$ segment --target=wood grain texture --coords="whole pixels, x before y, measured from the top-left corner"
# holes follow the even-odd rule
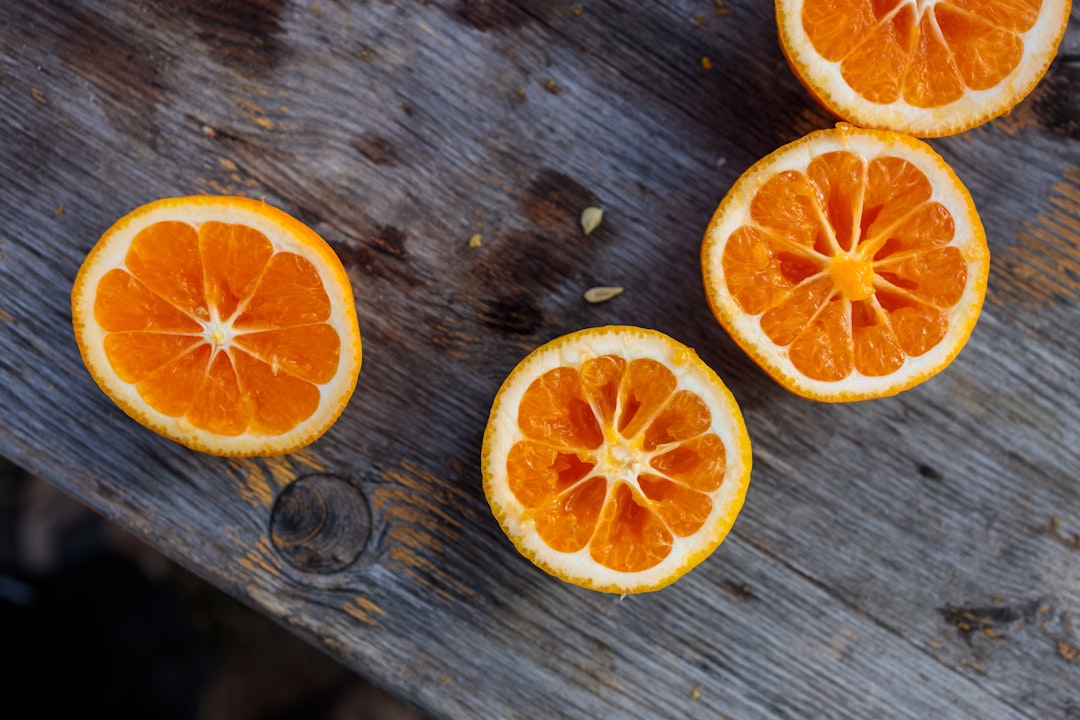
[[[1040,89],[1008,117],[935,145],[969,187],[986,223],[993,259],[988,302],[970,343],[946,373],[894,399],[837,407],[806,402],[783,391],[738,351],[707,310],[697,262],[702,233],[720,197],[746,167],[784,142],[831,123],[794,81],[778,48],[770,3],[693,0],[564,2],[503,0],[94,2],[9,0],[0,9],[0,452],[64,489],[183,564],[437,715],[449,717],[835,717],[1080,718],[1080,397],[1080,63],[1077,18]],[[313,447],[284,458],[231,460],[197,455],[133,424],[101,394],[82,366],[70,329],[69,288],[84,254],[113,220],[151,198],[199,192],[261,196],[311,225],[337,249],[353,280],[366,354],[356,394],[338,424]],[[519,558],[490,515],[480,488],[479,449],[488,407],[502,379],[528,350],[564,332],[610,322],[655,327],[693,346],[723,376],[745,411],[756,463],[745,508],[727,542],[699,568],[663,592],[621,600],[561,585]],[[304,476],[339,478],[349,489],[327,489],[367,508],[363,543],[332,512],[310,526],[288,514],[319,503],[282,492]],[[597,285],[622,285],[626,292],[603,304],[584,303],[583,292]],[[589,204],[604,208],[604,222],[586,239],[577,221]]]

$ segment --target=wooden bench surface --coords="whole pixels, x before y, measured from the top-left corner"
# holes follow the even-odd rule
[[[5,0],[0,15],[0,453],[50,481],[194,571],[436,715],[466,718],[635,717],[1080,718],[1080,263],[1080,34],[1068,33],[1056,62],[1036,92],[1009,116],[957,137],[933,142],[972,191],[987,229],[993,260],[986,309],[966,349],[942,375],[892,399],[845,405],[817,404],[786,393],[740,352],[707,310],[700,278],[699,241],[718,202],[743,169],[785,142],[832,123],[795,81],[778,47],[771,3],[760,0],[600,0],[583,2],[506,0],[193,0],[182,2]],[[228,460],[187,451],[132,422],[98,390],[81,363],[70,327],[69,287],[86,252],[115,219],[152,198],[193,193],[237,193],[264,198],[308,223],[337,249],[353,280],[366,354],[357,391],[340,421],[314,446],[278,459]],[[481,437],[492,398],[505,375],[534,346],[573,329],[613,323],[655,327],[691,345],[723,377],[744,409],[756,463],[745,507],[729,539],[700,567],[663,592],[623,598],[568,587],[531,566],[502,535],[482,496],[479,466]],[[602,226],[584,238],[577,219],[590,204],[605,209]],[[626,292],[605,304],[583,302],[585,289],[621,285]]]

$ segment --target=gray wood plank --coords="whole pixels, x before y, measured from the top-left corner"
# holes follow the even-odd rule
[[[572,3],[430,2],[39,3],[15,0],[0,7],[0,376],[0,451],[391,689],[447,717],[1073,717],[1080,713],[1080,646],[1072,616],[1080,604],[1077,297],[1080,293],[1080,154],[1074,33],[1043,86],[1008,118],[935,144],[969,186],[985,221],[994,259],[987,307],[969,345],[945,374],[894,399],[846,406],[819,405],[790,396],[758,370],[723,333],[705,306],[697,261],[701,235],[720,197],[744,168],[782,143],[832,122],[806,96],[783,63],[769,4],[682,0]],[[339,423],[315,446],[283,459],[227,460],[192,454],[133,424],[98,391],[81,365],[71,334],[68,292],[82,256],[114,218],[155,197],[194,192],[238,192],[266,198],[310,224],[338,249],[354,283],[366,354],[357,392]],[[620,600],[562,586],[518,557],[489,514],[479,484],[479,447],[488,406],[503,377],[529,349],[565,331],[607,323],[652,325],[692,345],[724,377],[743,406],[755,448],[755,470],[747,503],[732,536],[706,564],[662,593]],[[328,522],[318,550],[362,553],[340,571],[285,549],[289,527],[274,502],[312,475],[341,477],[371,522]],[[577,225],[580,210],[593,203],[606,209],[602,227],[585,239]],[[602,306],[581,301],[585,288],[621,284],[627,292]]]

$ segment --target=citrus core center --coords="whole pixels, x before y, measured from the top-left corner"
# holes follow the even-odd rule
[[[612,480],[622,480],[636,486],[636,478],[644,468],[644,463],[633,450],[623,445],[617,444],[608,444],[608,449],[603,455],[597,474],[605,476]]]
[[[231,328],[225,323],[218,321],[212,321],[205,324],[205,328],[204,335],[208,342],[215,348],[222,348],[227,346],[230,342],[232,338]]]
[[[871,262],[847,255],[839,255],[832,258],[830,266],[830,275],[833,281],[843,294],[850,300],[859,301],[869,299],[874,293],[873,282],[875,275]]]

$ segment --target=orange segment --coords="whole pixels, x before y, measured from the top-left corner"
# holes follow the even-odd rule
[[[959,133],[1008,112],[1036,86],[1055,56],[1070,16],[1071,0],[951,0],[945,3],[922,0],[775,0],[781,47],[797,77],[825,107],[843,119],[862,126],[895,130],[928,137]]]
[[[603,442],[602,432],[588,401],[584,396],[579,373],[569,368],[557,368],[536,379],[530,386],[522,401],[519,413],[519,422],[525,436],[563,448],[598,448]]]
[[[244,329],[277,328],[323,322],[330,314],[330,300],[318,271],[310,261],[294,253],[279,252],[270,259],[258,284],[242,308],[235,327]]]
[[[673,581],[707,556],[726,535],[742,502],[750,468],[749,443],[737,405],[719,379],[688,348],[659,333],[638,328],[614,327],[585,330],[565,336],[537,349],[510,374],[496,397],[485,434],[483,457],[485,492],[496,516],[517,548],[541,567],[564,580],[595,589],[626,593],[656,589]]]
[[[926,305],[916,304],[900,305],[888,314],[889,323],[902,350],[909,356],[921,356],[945,340],[949,317],[943,310]]]
[[[771,235],[804,248],[825,249],[826,238],[821,235],[821,226],[817,213],[818,204],[815,195],[818,190],[804,174],[781,171],[769,179],[752,200],[750,213],[756,225]]]
[[[784,245],[777,242],[762,229],[752,225],[744,225],[737,229],[730,238],[727,249],[722,258],[725,276],[729,279],[729,288],[740,304],[750,312],[757,314],[768,308],[772,298],[790,289],[802,277],[793,277],[785,271],[783,257]],[[820,263],[810,256],[788,255],[792,261],[802,260],[810,272],[797,275],[811,274],[820,268]]]
[[[621,381],[627,366],[625,359],[610,354],[602,357],[592,358],[582,364],[580,375],[583,388],[599,423],[608,426],[613,425],[616,411],[619,406]]]
[[[321,393],[319,387],[312,383],[285,373],[275,372],[271,365],[254,358],[246,352],[236,351],[232,355],[236,370],[241,379],[245,405],[241,408],[246,414],[249,427],[252,432],[269,435],[284,434],[316,415],[321,403]]]
[[[93,309],[94,321],[108,332],[147,331],[198,333],[203,329],[200,323],[188,314],[154,292],[143,283],[122,269],[110,269],[99,281]]]
[[[565,492],[589,475],[596,463],[581,459],[576,453],[564,453],[552,447],[538,442],[525,440],[517,443],[510,449],[507,461],[507,470],[511,490],[526,508],[536,508]]]
[[[218,318],[231,318],[237,310],[241,301],[251,297],[264,270],[274,252],[274,248],[266,236],[251,227],[239,224],[210,221],[199,226],[199,246],[201,263],[204,269],[205,297],[209,306],[216,309]]]
[[[619,434],[625,437],[636,437],[654,417],[676,388],[677,381],[673,373],[662,364],[650,358],[639,358],[630,361],[626,375],[620,389],[616,428]]]
[[[641,435],[641,448],[647,452],[651,452],[698,437],[707,431],[711,424],[711,414],[703,399],[695,393],[687,390],[681,390],[672,394]]]
[[[915,300],[941,307],[954,306],[961,298],[967,283],[968,263],[955,245],[883,257],[875,262],[878,278],[894,288],[902,289]]]
[[[708,302],[721,323],[755,360],[786,387],[802,395],[823,400],[856,400],[893,394],[921,382],[944,368],[962,348],[979,314],[985,292],[989,255],[981,224],[968,192],[941,158],[924,143],[901,134],[842,126],[817,132],[780,149],[750,168],[736,183],[720,205],[707,232],[701,255]],[[781,228],[794,233],[797,252],[776,236]]]
[[[935,9],[934,17],[940,34],[942,46],[951,53],[959,74],[960,85],[975,90],[991,89],[1006,78],[1010,70],[1021,65],[1025,44],[1017,33],[1028,29],[1015,27],[1024,23],[1011,23],[1013,28],[1002,27],[969,11],[958,11],[944,3]],[[1018,14],[1022,20],[1026,7],[1020,7]]]
[[[243,349],[269,366],[273,374],[285,373],[313,384],[325,384],[333,379],[340,361],[340,340],[334,328],[327,324],[313,324],[288,327],[276,330],[266,330],[240,334],[235,337],[235,346]]]
[[[828,303],[791,343],[788,352],[791,363],[798,372],[810,379],[830,383],[836,383],[850,376],[853,369],[852,344],[852,330],[846,314],[847,306],[838,301]]]
[[[885,14],[875,10],[875,21],[864,34],[846,37],[845,47],[831,49],[838,57],[840,72],[844,81],[857,93],[869,102],[884,104],[896,102],[902,93],[912,47],[917,39],[915,35],[914,10],[902,3],[898,10]],[[811,42],[816,47],[823,41],[815,39],[821,34],[829,32],[822,27],[803,22]],[[870,3],[863,2],[864,7]]]
[[[135,383],[135,388],[141,401],[153,409],[166,416],[176,418],[183,417],[189,410],[196,394],[201,388],[207,376],[211,354],[211,348],[204,343],[199,345],[189,352],[177,354],[167,363]]]
[[[614,489],[611,500],[605,504],[603,515],[589,544],[589,553],[592,559],[600,565],[627,573],[641,572],[654,567],[664,560],[672,551],[674,537],[671,530],[643,500],[636,497],[628,485],[619,483]]]
[[[825,304],[836,292],[835,283],[828,277],[817,277],[799,284],[788,291],[774,295],[767,304],[768,309],[761,316],[761,328],[776,345],[786,346],[797,340],[820,314]]]
[[[289,452],[313,441],[332,425],[353,392],[362,357],[350,282],[334,252],[311,230],[279,210],[245,198],[197,197],[161,200],[137,209],[111,227],[86,257],[72,291],[73,326],[85,364],[101,388],[133,418],[165,436],[201,451],[226,455],[262,455]]]
[[[551,495],[535,511],[535,528],[538,535],[548,547],[557,552],[572,553],[587,547],[596,534],[601,512],[604,508],[607,490],[606,478],[593,477],[557,495]]]
[[[875,9],[873,5],[859,0],[838,1],[830,3],[810,3],[805,5],[803,11],[803,23],[813,34],[815,45],[824,58],[834,62],[841,60],[851,51],[851,38],[855,37],[862,38],[877,25],[879,19],[888,7]],[[898,4],[897,0],[890,4]]]
[[[665,528],[675,535],[682,537],[691,536],[703,526],[713,508],[710,496],[695,491],[670,479],[648,474],[638,475],[638,483],[644,498],[650,501],[656,517]]]
[[[844,152],[825,153],[813,159],[808,166],[806,176],[815,192],[820,194],[818,198],[812,201],[815,208],[820,208],[824,215],[818,222],[818,233],[825,233],[825,243],[819,250],[826,251],[837,248],[850,251],[858,238],[856,221],[860,216],[862,199],[858,194],[864,186],[866,167],[856,155]]]
[[[224,352],[218,352],[212,359],[208,369],[202,369],[200,382],[191,403],[185,414],[186,419],[195,426],[217,435],[235,436],[244,432],[250,425],[250,400],[241,389],[237,374],[229,355]]]
[[[111,362],[113,368],[121,380],[128,383],[137,383],[173,360],[186,354],[203,342],[196,335],[167,334],[151,332],[113,332],[104,337],[104,349]]]
[[[718,489],[725,474],[726,452],[723,442],[717,435],[709,433],[690,439],[667,451],[653,456],[650,461],[650,467],[660,475],[669,478],[690,489],[704,493],[713,493]]]
[[[901,369],[905,360],[906,351],[899,338],[897,331],[875,314],[873,308],[866,308],[864,304],[853,308],[852,349],[853,370],[865,376],[874,377],[886,376]]]
[[[950,5],[955,9],[977,15],[992,25],[1017,34],[1025,33],[1032,29],[1039,19],[1044,0],[950,0]]]
[[[174,221],[162,221],[148,226],[134,237],[125,256],[126,269],[151,292],[176,309],[190,316],[207,317],[206,299],[204,292],[203,267],[199,254],[197,229],[187,223]]]
[[[946,44],[935,21],[936,13],[929,12],[922,13],[914,30],[914,43],[903,62],[905,67],[902,90],[902,100],[916,108],[938,108],[962,97],[966,89],[956,62],[957,58]]]

